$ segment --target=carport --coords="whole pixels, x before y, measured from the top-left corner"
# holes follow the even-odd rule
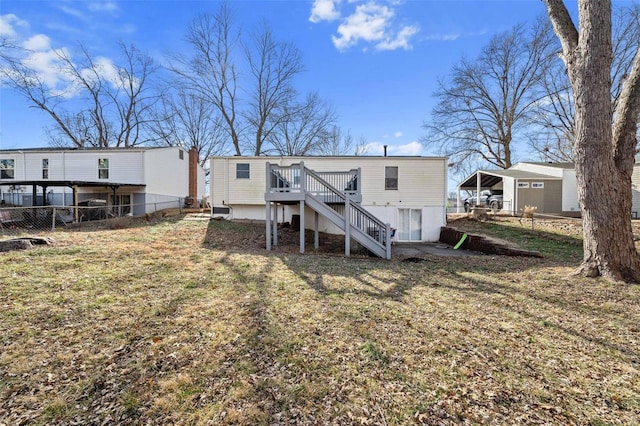
[[[73,205],[75,212],[75,220],[78,221],[78,188],[102,188],[111,189],[115,199],[117,189],[121,187],[143,187],[147,185],[143,184],[120,183],[112,182],[78,181],[74,180],[24,180],[20,181],[12,181],[9,185],[18,186],[31,186],[32,190],[33,207],[38,207],[37,202],[38,187],[42,187],[42,205],[47,206],[47,198],[46,196],[47,188],[54,187],[67,187],[72,189]]]
[[[527,198],[519,193],[523,189],[529,189],[529,182],[536,181],[544,182],[549,181],[561,182],[562,178],[523,170],[506,169],[502,170],[479,170],[474,173],[462,181],[457,187],[457,212],[460,212],[462,190],[472,191],[476,191],[476,204],[480,205],[480,192],[483,190],[496,189],[496,186],[500,185],[503,192],[503,210],[509,211],[514,215],[518,213],[521,201]]]

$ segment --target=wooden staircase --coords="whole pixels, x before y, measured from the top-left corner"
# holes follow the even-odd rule
[[[345,255],[350,256],[351,238],[379,257],[391,259],[391,232],[390,225],[384,223],[361,206],[360,179],[360,169],[343,172],[316,172],[305,167],[303,162],[298,163],[287,167],[267,163],[266,172],[267,173],[265,199],[266,203],[267,250],[271,249],[272,244],[277,246],[277,216],[271,217],[272,204],[300,204],[300,251],[304,253],[304,214],[305,206],[309,207],[316,213],[315,228],[315,244],[318,248],[318,215],[322,215],[345,233]]]

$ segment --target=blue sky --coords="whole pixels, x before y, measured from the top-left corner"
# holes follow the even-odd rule
[[[436,155],[422,147],[420,140],[424,133],[421,127],[436,102],[433,93],[437,87],[437,78],[446,76],[451,67],[464,56],[474,57],[494,34],[508,30],[515,24],[532,21],[545,11],[541,0],[446,1],[414,0],[238,0],[229,2],[239,23],[246,31],[265,18],[270,23],[278,39],[292,41],[303,51],[306,70],[298,79],[296,86],[303,93],[315,91],[334,105],[339,116],[339,126],[349,129],[355,138],[363,137],[370,143],[369,154],[382,154],[382,145],[388,145],[389,155]],[[184,39],[189,22],[200,13],[217,11],[218,3],[214,1],[126,0],[117,1],[65,0],[46,1],[26,0],[0,2],[0,35],[9,35],[22,43],[32,43],[41,53],[43,71],[56,73],[46,65],[50,49],[68,48],[73,51],[81,41],[93,55],[108,58],[115,55],[118,42],[133,43],[162,62],[167,53],[185,48]],[[42,127],[51,124],[50,117],[28,105],[24,98],[6,88],[0,88],[0,149],[42,147],[48,144]]]

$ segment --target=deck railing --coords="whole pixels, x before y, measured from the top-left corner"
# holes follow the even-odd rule
[[[382,222],[360,205],[361,195],[361,169],[354,169],[344,172],[317,172],[305,167],[303,162],[287,166],[283,166],[267,163],[267,177],[266,190],[270,201],[301,201],[310,196],[324,207],[317,207],[326,212],[334,223],[344,226],[347,242],[353,233],[356,238],[368,240],[369,250],[374,250],[383,257],[390,258],[390,226]]]
[[[351,227],[355,228],[368,235],[377,242],[380,247],[386,249],[388,244],[390,248],[391,240],[388,236],[390,231],[389,226],[381,221],[365,209],[358,203],[352,201],[349,192],[341,192],[324,180],[321,174],[305,168],[306,183],[307,191],[315,195],[321,195],[327,204],[344,205],[341,213],[346,216],[346,220]]]
[[[269,177],[267,181],[267,192],[290,192],[309,191],[315,194],[328,193],[322,185],[318,186],[304,178],[305,174],[304,162],[287,166],[282,166],[268,163],[268,168],[267,173]],[[313,172],[319,177],[330,187],[352,194],[360,194],[360,169],[353,169],[348,171],[330,172]],[[310,184],[303,188],[302,184]]]

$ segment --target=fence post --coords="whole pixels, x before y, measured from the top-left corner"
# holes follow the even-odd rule
[[[52,232],[55,231],[56,215],[56,209],[55,205],[52,209]]]

